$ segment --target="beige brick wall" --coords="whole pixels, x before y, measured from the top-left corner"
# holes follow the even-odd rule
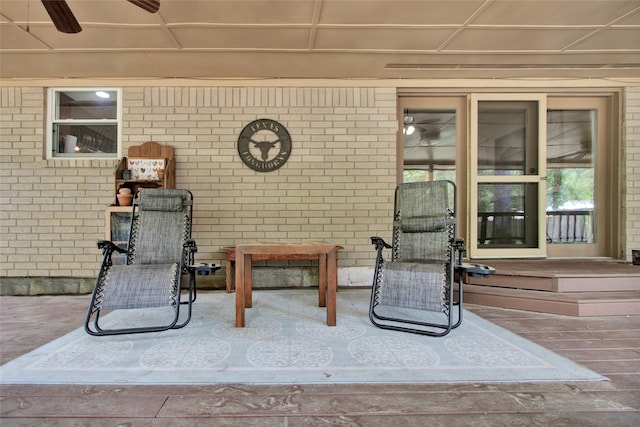
[[[623,125],[622,129],[624,140],[626,168],[623,169],[625,173],[626,193],[623,200],[624,224],[626,237],[625,244],[625,258],[630,262],[632,249],[640,249],[640,87],[625,88],[624,97]]]
[[[191,189],[196,197],[194,234],[199,246],[198,261],[221,261],[220,247],[254,240],[326,240],[344,246],[339,259],[340,284],[369,284],[374,254],[368,238],[373,235],[389,236],[396,171],[396,88],[386,87],[123,87],[123,149],[151,140],[174,146],[177,159],[177,187]],[[94,242],[104,237],[105,207],[113,200],[113,161],[43,161],[45,89],[34,87],[0,87],[0,277],[95,277],[101,258]],[[624,152],[623,247],[627,261],[631,259],[631,249],[640,249],[640,87],[631,87],[624,90],[623,133]],[[288,164],[273,173],[255,173],[241,162],[236,147],[238,134],[247,123],[258,118],[275,119],[286,126],[294,143]]]
[[[373,251],[368,236],[389,234],[396,170],[396,88],[263,87],[124,87],[123,92],[123,149],[151,140],[174,147],[177,160],[177,187],[190,189],[195,195],[194,233],[199,249],[196,257],[202,262],[221,259],[219,247],[258,240],[326,240],[343,246],[340,256],[341,283],[362,281],[373,266]],[[101,258],[95,242],[104,236],[104,209],[113,199],[113,169],[116,161],[43,161],[45,91],[41,88],[1,87],[1,152],[2,208],[0,222],[0,277],[95,277]],[[258,118],[274,119],[286,126],[293,140],[291,157],[283,167],[271,173],[258,173],[244,165],[237,154],[237,136],[245,125]]]

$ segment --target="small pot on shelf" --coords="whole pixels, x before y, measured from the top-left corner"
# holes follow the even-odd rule
[[[119,193],[117,196],[118,204],[121,206],[132,206],[133,196],[132,194]]]
[[[165,170],[163,169],[161,169],[157,171],[158,180],[163,181],[164,179],[165,174]]]

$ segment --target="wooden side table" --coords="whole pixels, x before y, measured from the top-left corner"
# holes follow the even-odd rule
[[[233,267],[235,266],[236,254],[236,246],[227,246],[220,249],[225,253],[225,258],[226,266],[225,264],[226,275],[225,279],[226,289],[226,293],[229,293],[235,290],[235,285],[232,274]],[[252,254],[252,261],[284,260],[290,261],[297,260],[317,260],[317,257],[309,258],[309,256],[304,254],[268,254]],[[337,248],[341,250],[341,247]]]
[[[321,242],[317,243],[264,243],[240,244],[235,247],[236,303],[236,327],[245,327],[245,308],[252,308],[252,260],[289,260],[293,259],[318,260],[319,276],[319,307],[327,307],[327,326],[336,326],[337,261],[337,254],[340,247],[331,243]],[[231,260],[227,257],[227,268],[229,268]]]

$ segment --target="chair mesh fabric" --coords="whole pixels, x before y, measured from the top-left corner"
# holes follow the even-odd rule
[[[381,263],[379,270],[380,291],[378,297],[378,304],[448,313],[449,286],[451,278],[450,270],[452,251],[451,243],[455,229],[455,221],[450,207],[449,183],[439,181],[428,183],[411,183],[401,184],[396,195],[396,212],[394,217],[392,257],[390,262]]]
[[[180,267],[184,262],[185,253],[184,244],[190,236],[190,218],[187,207],[191,204],[189,193],[183,190],[165,190],[145,189],[140,192],[137,212],[134,216],[129,241],[127,264],[107,266],[98,283],[96,302],[96,309],[120,309],[160,307],[169,305],[176,306],[181,274]]]
[[[190,217],[185,213],[186,207],[186,201],[180,196],[174,195],[174,191],[166,190],[160,195],[156,192],[148,190],[142,194],[139,204],[139,212],[135,221],[130,240],[129,263],[148,264],[179,263],[183,255],[185,241],[189,237],[190,223]]]
[[[410,233],[431,232],[444,231],[448,224],[448,217],[441,215],[436,216],[427,216],[408,218],[402,220],[400,225],[402,233]]]
[[[141,210],[146,211],[182,212],[184,207],[183,198],[179,196],[169,195],[148,195],[146,191],[138,204]]]
[[[106,273],[103,288],[103,296],[101,304],[101,309],[128,309],[173,306],[176,302],[176,294],[178,285],[179,265],[175,263],[171,264],[123,265],[112,265]]]
[[[448,262],[446,257],[450,234],[454,225],[454,220],[449,209],[449,194],[447,182],[435,181],[426,186],[422,183],[410,183],[399,186],[396,198],[396,212],[394,220],[394,237],[393,241],[394,251],[391,259],[398,260],[420,260],[430,262]]]
[[[147,211],[139,215],[138,219],[136,240],[132,247],[132,256],[136,264],[152,264],[179,263],[182,257],[183,251],[183,245],[185,241],[185,215],[181,212],[169,212]]]
[[[449,202],[449,196],[448,185],[446,181],[435,181],[429,183],[429,186],[425,186],[423,182],[401,184],[399,187],[396,202],[396,206],[402,213],[402,219],[421,218],[427,217],[436,218],[445,215]],[[417,230],[420,231],[430,231],[428,230]]]
[[[448,262],[447,254],[449,245],[449,227],[444,231],[440,232],[418,233],[401,233],[401,240],[398,241],[396,249],[396,261],[414,261],[419,260],[422,262],[431,262],[443,264]]]
[[[443,302],[442,297],[446,274],[442,264],[430,264],[411,262],[386,262],[382,272],[384,285],[380,287],[379,304],[396,307],[425,310],[439,312],[443,312]]]

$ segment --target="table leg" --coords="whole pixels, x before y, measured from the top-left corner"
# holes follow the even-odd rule
[[[337,322],[336,317],[336,304],[337,282],[337,249],[333,248],[327,255],[327,259],[326,263],[327,267],[327,272],[326,274],[328,283],[327,284],[327,326],[336,326]]]
[[[231,274],[232,268],[232,262],[229,258],[226,261],[226,293],[230,293],[232,289],[232,272]]]
[[[319,296],[319,307],[326,307],[327,280],[327,254],[323,253],[318,256],[318,268],[319,274],[318,278]]]
[[[245,327],[245,278],[244,274],[245,266],[244,268],[245,261],[244,254],[238,254],[236,251],[235,273],[236,279],[236,327]]]
[[[252,308],[252,254],[244,254],[244,276],[245,298],[245,308]]]

